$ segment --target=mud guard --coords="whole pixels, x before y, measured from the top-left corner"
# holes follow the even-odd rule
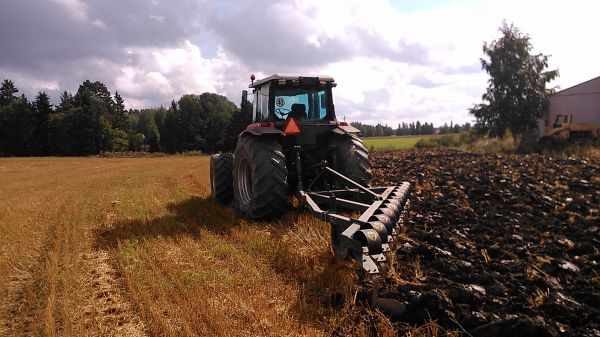
[[[245,137],[250,135],[259,136],[269,134],[276,135],[285,136],[284,132],[274,127],[255,127],[251,128],[248,128],[242,132],[239,136],[241,139],[241,137]]]
[[[350,125],[338,125],[336,128],[332,129],[332,132],[342,135],[347,134],[360,134],[361,132],[360,130]]]

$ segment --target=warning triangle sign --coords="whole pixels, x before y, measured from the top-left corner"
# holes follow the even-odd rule
[[[284,133],[287,135],[296,135],[301,133],[299,126],[295,118],[294,119],[293,117],[288,119],[284,128]]]

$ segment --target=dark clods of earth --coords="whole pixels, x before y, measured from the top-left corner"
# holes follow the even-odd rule
[[[397,299],[407,309],[391,320],[401,329],[434,321],[445,331],[462,331],[464,335],[481,336],[600,336],[600,161],[595,159],[564,158],[536,155],[479,154],[450,150],[410,150],[390,152],[383,151],[371,153],[375,177],[373,185],[386,185],[409,181],[414,185],[405,235],[398,242],[397,259],[402,278],[400,286],[388,287],[381,292],[384,297]]]

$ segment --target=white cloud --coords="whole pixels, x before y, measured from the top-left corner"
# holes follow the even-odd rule
[[[339,118],[344,117],[348,120],[357,120],[370,123],[383,123],[395,127],[398,123],[415,121],[428,122],[432,121],[438,125],[451,121],[463,123],[470,120],[465,111],[481,96],[480,90],[485,84],[485,77],[479,73],[443,75],[432,66],[422,65],[412,65],[380,59],[360,58],[337,63],[328,66],[322,71],[331,74],[338,83],[335,93],[336,111]],[[423,77],[436,85],[425,85],[418,83]]]
[[[98,27],[103,28],[107,28],[103,21],[99,19],[91,20],[88,15],[88,5],[80,0],[51,0],[62,6],[70,13],[72,17],[81,22],[85,22]]]
[[[13,83],[17,84],[21,83],[26,85],[17,85],[19,92],[19,96],[21,93],[25,93],[29,100],[33,100],[35,95],[39,92],[56,92],[58,93],[61,88],[59,82],[55,80],[40,79],[34,76],[17,72],[9,71],[3,71],[2,74],[5,78],[0,80],[9,79],[13,81]]]
[[[165,17],[164,16],[150,15],[148,17],[153,20],[157,21],[159,23],[163,23],[165,21]]]
[[[162,104],[166,104],[184,94],[200,94],[204,92],[211,92],[226,95],[232,100],[237,96],[231,89],[240,83],[231,73],[236,67],[225,52],[219,51],[215,58],[207,58],[203,56],[200,48],[189,41],[185,41],[182,45],[172,48],[132,48],[128,50],[128,55],[131,59],[135,59],[135,66],[126,66],[121,69],[121,75],[116,78],[115,84],[130,108],[140,108],[156,106],[158,101]]]

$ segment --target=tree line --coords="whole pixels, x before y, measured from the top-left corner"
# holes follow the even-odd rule
[[[174,153],[188,151],[211,153],[218,151],[231,151],[235,149],[238,134],[251,122],[249,118],[251,106],[243,102],[240,108],[223,96],[211,93],[204,93],[200,95],[186,94],[177,100],[173,100],[168,108],[132,109],[126,110],[123,99],[118,92],[112,94],[102,82],[83,81],[75,94],[65,91],[61,94],[59,104],[53,106],[47,93],[40,91],[32,102],[23,94],[19,95],[19,90],[12,81],[6,79],[0,88],[0,156],[77,156],[94,155],[105,152],[140,151]],[[372,125],[355,122],[351,124],[359,129],[364,137],[402,135],[423,135],[437,133],[457,132],[465,128],[453,124],[435,128],[432,123],[417,123],[400,123],[397,129],[382,124]]]
[[[464,131],[470,131],[472,127],[468,122],[463,125],[451,123],[450,124],[444,123],[444,125],[438,127],[434,127],[433,123],[424,122],[422,125],[420,121],[407,123],[400,123],[396,129],[394,129],[387,125],[377,124],[375,126],[358,122],[353,122],[350,124],[360,130],[363,137],[374,137],[395,136],[422,135],[457,133]]]
[[[102,152],[135,151],[163,152],[172,153],[190,151],[214,152],[218,150],[231,150],[235,145],[237,134],[249,123],[236,105],[223,96],[210,93],[204,93],[200,95],[184,95],[167,108],[135,109],[126,110],[121,96],[116,91],[113,96],[102,82],[84,81],[75,94],[64,91],[60,97],[60,103],[54,107],[50,102],[49,96],[44,92],[39,92],[32,102],[24,94],[18,95],[19,91],[12,81],[5,79],[0,88],[0,156],[45,156],[49,155],[70,156],[96,155]]]

